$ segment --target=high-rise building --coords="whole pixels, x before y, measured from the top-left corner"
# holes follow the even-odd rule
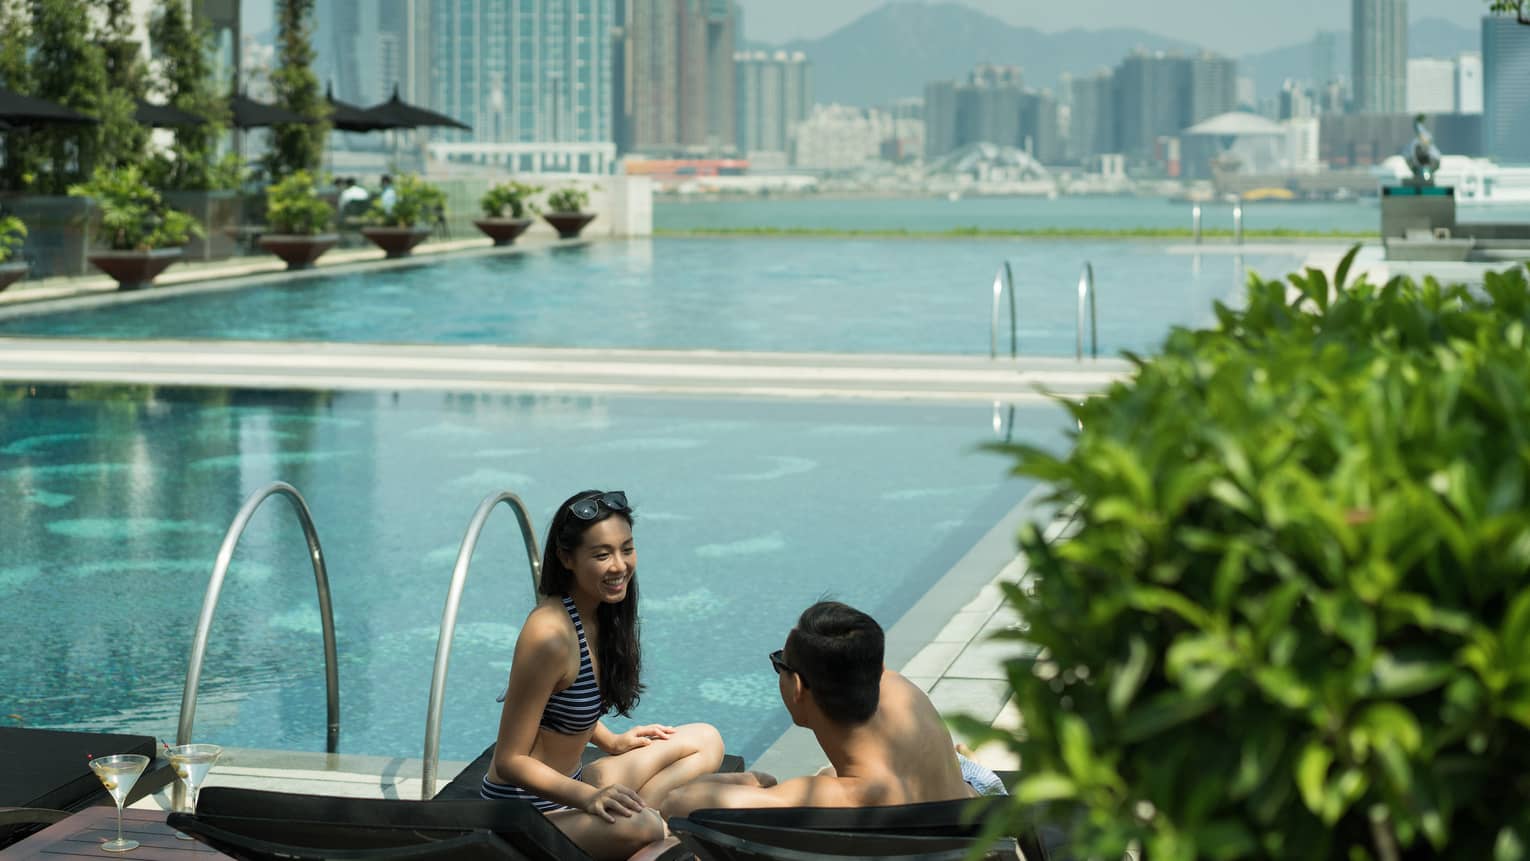
[[[1283,121],[1311,117],[1317,114],[1310,91],[1300,82],[1287,79],[1283,83],[1279,99],[1276,119]]]
[[[1125,58],[1115,71],[1115,108],[1117,116],[1120,152],[1137,157],[1151,157],[1159,138],[1176,136],[1191,123],[1191,60],[1169,54],[1138,51]]]
[[[743,152],[788,152],[792,139],[792,130],[809,116],[813,104],[811,63],[802,52],[739,52],[734,57],[737,79],[736,95],[738,148]]]
[[[1521,25],[1511,16],[1487,16],[1482,21],[1482,56],[1484,92],[1483,143],[1487,156],[1501,162],[1530,163],[1530,27]]]
[[[408,0],[374,0],[367,3],[322,3],[315,6],[314,24],[315,72],[323,86],[332,87],[335,98],[360,105],[369,105],[386,100],[396,84],[409,100],[413,98],[410,82],[409,44],[414,35],[414,20]]]
[[[1073,158],[1082,160],[1092,156],[1117,151],[1112,71],[1105,69],[1093,75],[1074,79],[1071,83],[1071,98],[1072,104],[1068,142],[1068,154]]]
[[[1463,114],[1480,114],[1483,110],[1483,99],[1482,56],[1476,52],[1468,52],[1460,55],[1456,60],[1455,99],[1457,112]]]
[[[1406,0],[1351,0],[1352,22],[1351,32],[1354,98],[1355,113],[1400,113],[1406,111],[1407,97],[1408,20]]]
[[[926,123],[924,156],[927,161],[937,158],[957,148],[956,139],[956,119],[957,83],[953,81],[936,81],[926,84],[924,114]]]
[[[1019,67],[986,65],[977,66],[964,83],[934,82],[926,86],[926,159],[933,159],[970,144],[987,143],[1024,149],[1040,161],[1053,161],[1061,156],[1057,125],[1057,103],[1050,93],[1040,93],[1023,87],[1023,76]]]
[[[735,4],[726,0],[615,0],[619,7],[616,16],[617,80],[621,91],[616,125],[621,131],[618,143],[623,150],[654,152],[720,152],[737,148],[735,67],[733,61],[738,35]]]
[[[1329,83],[1339,79],[1340,73],[1338,62],[1339,34],[1332,31],[1320,31],[1315,35],[1312,47],[1312,82],[1314,86],[1320,88]]]
[[[1456,61],[1448,59],[1426,58],[1414,58],[1407,61],[1407,97],[1406,112],[1410,114],[1435,114],[1452,113],[1456,112]]]
[[[1237,64],[1235,60],[1206,52],[1190,61],[1190,111],[1186,127],[1208,118],[1232,111],[1237,107]]]
[[[437,0],[428,5],[430,74],[427,104],[473,127],[471,132],[457,131],[438,135],[446,140],[462,142],[603,142],[612,140],[612,63],[609,34],[614,22],[614,0]]]

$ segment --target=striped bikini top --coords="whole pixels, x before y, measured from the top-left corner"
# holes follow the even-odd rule
[[[566,595],[561,599],[575,627],[579,645],[579,670],[575,681],[570,687],[556,692],[549,698],[540,722],[541,726],[562,734],[577,734],[593,727],[606,710],[594,673],[592,661],[580,615],[571,597]]]

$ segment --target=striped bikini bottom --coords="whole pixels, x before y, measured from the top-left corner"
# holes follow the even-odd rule
[[[531,803],[539,812],[544,813],[573,809],[566,805],[539,797],[525,789],[517,786],[494,782],[486,774],[482,781],[480,792],[481,798],[491,800],[517,800]],[[583,768],[582,764],[570,777],[577,781],[581,779]]]

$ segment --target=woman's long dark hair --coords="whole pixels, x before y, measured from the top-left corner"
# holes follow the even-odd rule
[[[640,680],[641,662],[638,613],[638,583],[634,572],[628,583],[626,596],[618,603],[601,602],[598,606],[597,618],[600,635],[595,660],[600,669],[600,687],[604,704],[613,707],[623,716],[628,716],[638,703],[644,687]],[[574,495],[559,506],[549,527],[542,563],[539,590],[544,595],[561,596],[569,593],[572,573],[562,562],[559,551],[572,555],[582,543],[585,532],[597,523],[614,516],[624,518],[630,527],[634,519],[631,511],[612,511],[603,504],[598,504],[596,518],[583,521],[572,514],[570,507],[574,502],[599,496],[602,491],[588,490]]]

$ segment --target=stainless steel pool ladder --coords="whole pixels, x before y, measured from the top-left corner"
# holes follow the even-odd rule
[[[1233,201],[1233,238],[1234,244],[1243,244],[1244,238],[1243,221],[1244,211],[1241,199]],[[1195,202],[1192,207],[1192,228],[1193,242],[1198,245],[1202,243],[1202,221],[1203,209],[1200,202]]]
[[[1009,300],[1010,342],[1010,353],[1011,359],[1017,358],[1016,304],[1012,271],[1007,259],[995,276],[992,291],[991,333],[990,358],[997,358],[999,317],[1001,297],[1007,289]]]
[[[287,498],[298,517],[305,537],[315,577],[322,628],[326,678],[327,731],[326,738],[327,752],[337,751],[340,723],[337,654],[329,584],[322,551],[309,507],[301,494],[289,483],[276,481],[258,490],[248,497],[232,521],[219,550],[205,595],[195,634],[184,686],[176,738],[177,745],[191,743],[199,683],[213,617],[235,548],[254,514],[266,499],[279,495]],[[178,780],[173,791],[176,810],[182,806],[185,786]]]
[[[471,520],[458,552],[442,617],[431,684],[424,742],[421,800],[430,800],[435,794],[439,757],[441,720],[449,659],[462,592],[469,567],[481,533],[491,513],[502,502],[514,512],[520,527],[530,569],[533,593],[537,590],[541,569],[540,552],[529,514],[524,504],[514,492],[503,491],[487,497],[480,503]]]
[[[1077,286],[1076,338],[1076,360],[1083,361],[1083,335],[1086,298],[1088,309],[1090,336],[1090,355],[1093,360],[1098,358],[1097,322],[1094,275],[1091,262],[1085,261]]]

